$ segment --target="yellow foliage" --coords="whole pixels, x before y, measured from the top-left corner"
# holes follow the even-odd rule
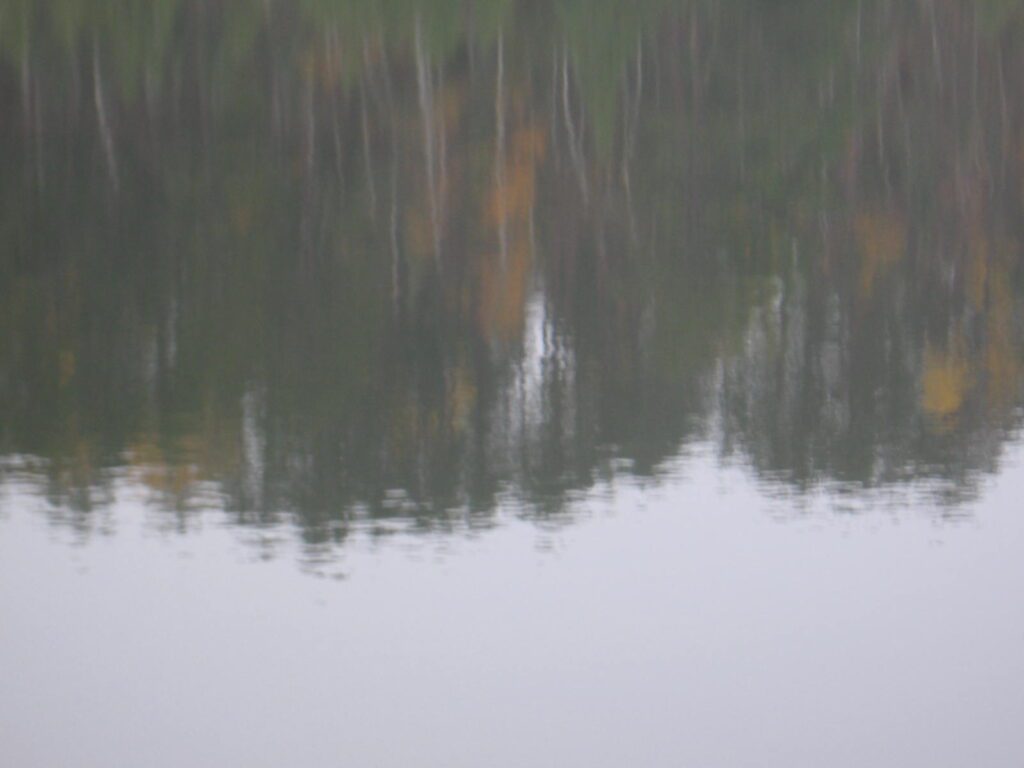
[[[869,298],[874,288],[877,279],[902,259],[905,253],[907,233],[903,218],[893,213],[879,212],[863,214],[858,217],[854,225],[854,232],[861,258],[861,266],[859,283],[861,298]]]
[[[963,344],[956,344],[953,351],[938,351],[929,346],[925,352],[921,404],[924,411],[937,419],[949,419],[957,414],[963,406],[970,379],[969,366],[961,350]]]
[[[467,426],[476,401],[477,391],[474,383],[463,365],[459,365],[455,370],[450,390],[451,424],[457,429],[461,429]]]
[[[987,393],[990,405],[999,406],[1009,405],[1017,392],[1021,369],[1014,331],[1014,299],[1009,283],[1009,276],[1006,268],[994,269],[989,282],[991,305],[986,324],[987,338],[985,353],[985,364],[988,386]]]
[[[537,126],[527,126],[516,131],[512,138],[511,149],[502,172],[489,198],[487,221],[494,228],[515,220],[522,222],[532,209],[535,201],[536,164],[543,157],[546,147],[546,134]]]
[[[984,365],[985,396],[987,407],[1002,408],[1011,404],[1018,390],[1021,373],[1021,365],[1014,326],[1015,301],[1009,272],[1004,254],[1015,252],[1017,248],[1010,242],[999,242],[994,249],[985,233],[976,232],[970,240],[966,287],[967,298],[975,311],[982,314],[985,320],[985,341],[979,362]]]
[[[536,179],[537,167],[546,150],[546,132],[534,123],[530,123],[513,131],[507,156],[496,178],[484,211],[485,227],[492,237],[504,238],[505,252],[489,255],[482,262],[480,278],[480,323],[488,336],[508,340],[516,337],[521,332],[532,265],[531,218],[536,198]]]
[[[448,221],[449,205],[453,191],[458,192],[457,175],[452,169],[455,160],[442,152],[442,146],[450,145],[461,121],[465,102],[465,88],[460,84],[448,83],[441,91],[430,114],[430,122],[435,163],[433,185],[426,170],[422,182],[418,203],[407,212],[404,223],[410,255],[420,258],[436,255],[436,244],[441,241]]]
[[[507,258],[507,264],[502,269],[500,253],[487,257],[481,276],[480,305],[480,322],[488,336],[506,340],[515,338],[522,328],[530,274],[532,265],[528,238],[516,237],[511,243]]]
[[[184,448],[189,460],[171,463],[152,435],[143,435],[128,452],[129,460],[138,470],[139,481],[154,491],[179,498],[186,496],[201,479],[198,466],[191,460],[201,440],[196,436],[184,436],[180,443]]]
[[[59,382],[61,387],[67,386],[74,376],[76,369],[76,356],[74,350],[62,350],[59,354]]]

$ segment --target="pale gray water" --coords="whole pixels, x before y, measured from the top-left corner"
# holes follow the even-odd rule
[[[305,574],[285,551],[268,561],[214,515],[188,534],[163,531],[129,499],[111,506],[112,533],[82,545],[32,512],[32,494],[9,489],[0,547],[0,680],[0,737],[7,765],[492,766],[1014,766],[1024,762],[1020,725],[1024,715],[1024,605],[1019,599],[1024,571],[1024,517],[1020,513],[1024,450],[1016,447],[1001,478],[984,489],[975,517],[955,524],[937,523],[925,509],[897,507],[854,515],[819,510],[789,519],[790,503],[768,500],[741,470],[722,471],[704,455],[690,461],[669,481],[653,491],[627,481],[596,489],[576,502],[589,513],[570,527],[540,528],[504,512],[497,528],[465,537],[396,535],[382,541],[356,535],[339,561]]]

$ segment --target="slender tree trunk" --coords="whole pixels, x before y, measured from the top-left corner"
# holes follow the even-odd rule
[[[567,48],[563,51],[562,72],[562,100],[563,112],[568,138],[570,150],[570,157],[576,169],[579,181],[584,207],[589,206],[589,191],[581,145],[582,135],[578,143],[576,131],[571,111],[569,95],[569,69]]]
[[[503,32],[499,32],[497,51],[496,90],[495,108],[496,130],[495,153],[495,181],[497,194],[499,249],[502,269],[506,268],[508,248],[506,204],[505,173],[506,154],[505,145],[504,63],[503,58]]]
[[[105,101],[101,67],[99,59],[98,44],[94,36],[92,53],[93,67],[94,102],[97,118],[97,125],[101,140],[105,160],[109,177],[115,192],[119,189],[119,177],[113,137],[111,130]]]
[[[423,45],[420,19],[417,15],[415,26],[415,53],[420,110],[422,115],[424,150],[426,169],[429,205],[433,238],[434,258],[437,266],[440,267],[440,232],[437,182],[436,137],[435,132],[434,105],[431,70]]]
[[[372,152],[368,113],[369,107],[366,83],[366,74],[365,69],[360,76],[361,127],[363,148],[364,166],[370,200],[371,216],[376,220],[376,193],[375,182],[372,165]]]

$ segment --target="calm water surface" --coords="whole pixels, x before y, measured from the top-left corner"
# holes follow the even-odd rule
[[[1024,766],[1024,258],[1024,3],[700,0],[438,0],[0,1],[0,765],[35,766],[1007,766]]]

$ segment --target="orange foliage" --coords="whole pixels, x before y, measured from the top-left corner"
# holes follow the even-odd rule
[[[854,231],[861,258],[859,286],[862,299],[870,298],[877,280],[902,259],[905,253],[907,236],[906,225],[901,216],[891,213],[879,212],[863,214],[858,217],[854,225]]]
[[[487,221],[493,227],[498,227],[511,221],[523,221],[533,208],[536,195],[536,163],[542,159],[546,149],[546,133],[537,127],[527,126],[516,131],[511,142],[512,146],[501,177],[492,190],[487,209]]]
[[[532,265],[531,220],[536,198],[536,179],[537,167],[546,150],[546,133],[534,122],[514,130],[503,166],[496,175],[495,182],[484,209],[485,228],[492,236],[504,241],[505,251],[486,256],[481,266],[479,315],[482,328],[489,337],[504,340],[515,338],[521,332]]]
[[[991,305],[986,324],[987,339],[985,360],[990,406],[1009,406],[1017,392],[1021,375],[1021,364],[1014,332],[1014,299],[1009,283],[1009,276],[1005,267],[992,271],[989,287]]]
[[[522,328],[532,263],[529,242],[517,237],[510,246],[505,269],[500,268],[500,254],[493,254],[486,259],[487,266],[482,270],[480,290],[480,322],[486,334],[492,339],[509,340],[517,337]]]
[[[962,339],[957,341],[950,350],[937,350],[929,345],[925,352],[921,402],[924,411],[938,420],[944,426],[948,426],[962,408],[970,381],[969,365],[964,355]]]

